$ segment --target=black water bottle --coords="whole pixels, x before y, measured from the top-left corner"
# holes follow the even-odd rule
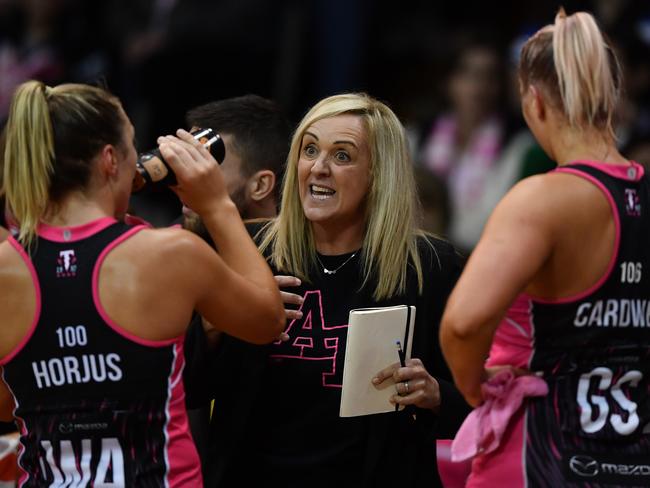
[[[132,192],[137,192],[147,187],[164,186],[175,185],[177,181],[175,175],[170,167],[164,159],[158,148],[140,154],[136,163],[136,171],[133,182],[132,188]],[[222,138],[210,128],[204,129],[200,128],[191,132],[194,138],[200,142],[211,154],[220,165],[223,161],[225,156],[225,147]]]

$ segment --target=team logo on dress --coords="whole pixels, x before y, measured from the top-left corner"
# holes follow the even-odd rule
[[[636,217],[641,215],[641,206],[639,197],[635,189],[625,188],[625,203],[626,211],[627,215]]]
[[[596,476],[599,472],[599,466],[598,462],[594,459],[588,456],[580,455],[573,455],[569,461],[569,466],[572,471],[578,475],[584,477],[592,477]]]
[[[56,274],[57,278],[70,277],[75,277],[77,270],[77,260],[73,249],[60,251],[57,259]]]

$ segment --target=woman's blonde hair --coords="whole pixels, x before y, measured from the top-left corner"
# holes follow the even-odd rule
[[[581,128],[593,126],[606,131],[614,139],[613,119],[619,96],[622,77],[621,68],[616,56],[609,42],[605,39],[592,15],[581,11],[567,17],[564,10],[560,9],[555,19],[555,23],[542,28],[523,45],[518,73],[523,85],[539,83],[550,96],[556,106],[562,110],[571,126]]]
[[[0,157],[2,168],[2,188],[9,209],[19,224],[19,240],[28,245],[32,242],[39,222],[46,212],[71,191],[82,190],[87,187],[91,173],[91,161],[106,143],[122,147],[124,122],[119,101],[112,95],[101,88],[79,84],[66,84],[51,88],[38,81],[29,81],[20,85],[13,96],[8,120],[1,140]]]
[[[316,249],[311,226],[304,214],[298,188],[297,166],[305,131],[318,120],[346,114],[357,115],[362,119],[366,130],[370,156],[370,180],[366,203],[366,228],[362,244],[363,286],[375,280],[374,298],[380,300],[406,291],[407,270],[410,264],[416,271],[420,293],[422,289],[422,268],[417,247],[417,236],[424,234],[416,228],[415,219],[417,202],[415,184],[404,129],[397,117],[386,105],[362,92],[327,97],[316,104],[304,117],[298,126],[292,138],[283,185],[281,206],[278,217],[266,226],[260,249],[271,247],[271,259],[277,269],[294,275],[309,282],[309,270],[316,266]]]

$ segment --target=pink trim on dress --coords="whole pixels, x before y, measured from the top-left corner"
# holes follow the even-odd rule
[[[610,276],[614,267],[619,253],[621,229],[620,219],[617,207],[611,194],[601,182],[592,176],[575,169],[567,167],[560,167],[554,171],[572,174],[588,180],[602,191],[606,198],[612,210],[615,226],[615,238],[614,249],[605,273],[597,282],[586,290],[571,296],[554,299],[547,299],[530,296],[533,301],[545,304],[558,304],[574,302],[582,299],[598,290],[607,280]],[[606,166],[611,167],[614,165],[608,165],[592,163],[588,165],[603,169],[599,166]],[[618,168],[623,168],[627,170],[630,167],[616,166]]]
[[[141,338],[126,330],[119,325],[110,318],[100,301],[98,285],[100,267],[107,255],[120,244],[138,232],[148,227],[143,225],[134,227],[120,236],[110,243],[107,246],[100,254],[95,264],[92,277],[92,286],[93,300],[96,308],[99,314],[106,324],[116,332],[126,338],[138,344],[150,347],[162,347],[171,345],[178,341],[178,338],[156,341]]]
[[[56,242],[73,242],[88,238],[118,221],[111,217],[105,217],[77,226],[63,227],[53,226],[44,223],[40,223],[37,228],[37,235],[48,240]]]
[[[190,432],[189,423],[186,410],[183,377],[182,373],[185,365],[183,345],[183,338],[178,338],[174,347],[174,359],[168,382],[168,397],[166,407],[167,422],[165,426],[166,445],[165,450],[165,460],[167,467],[167,487],[172,488],[199,488],[203,487],[200,459]]]
[[[495,334],[486,363],[486,367],[509,365],[520,368],[528,368],[533,354],[534,340],[534,327],[532,315],[532,304],[530,298],[524,294],[520,294],[513,302],[496,330]]]
[[[31,276],[35,291],[36,307],[33,320],[26,334],[16,347],[7,355],[3,358],[0,358],[0,367],[8,363],[22,350],[33,335],[36,329],[37,324],[40,318],[41,310],[41,291],[38,276],[31,260],[21,245],[17,242],[13,236],[9,236],[7,240],[12,247],[16,250],[23,260],[27,267]]]
[[[643,166],[633,161],[630,161],[631,165],[619,165],[604,163],[599,161],[585,160],[575,160],[567,166],[563,166],[556,168],[556,170],[569,169],[571,165],[578,164],[592,167],[601,171],[613,177],[629,181],[640,181],[646,171]],[[629,172],[631,168],[634,168],[634,177]]]

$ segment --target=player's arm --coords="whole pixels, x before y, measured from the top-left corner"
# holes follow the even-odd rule
[[[553,187],[548,184],[547,177],[534,177],[521,182],[506,195],[496,208],[489,220],[482,236],[448,301],[441,324],[440,338],[443,353],[459,389],[470,404],[476,406],[482,402],[480,386],[485,377],[484,364],[489,352],[495,330],[510,305],[516,297],[531,281],[551,255],[554,241],[553,212],[548,203],[553,197]]]
[[[218,166],[208,152],[185,131],[178,131],[180,140],[174,137],[159,138],[160,149],[176,175],[179,184],[173,189],[186,204],[200,215],[218,250],[218,255],[206,244],[195,236],[186,235],[179,245],[185,244],[193,262],[184,270],[191,275],[191,284],[197,293],[195,309],[215,328],[249,341],[258,343],[269,342],[279,335],[284,326],[285,318],[278,288],[269,267],[247,232],[236,207],[229,196]]]
[[[247,247],[250,240],[249,260],[244,271],[239,271],[233,267],[202,240],[194,235],[185,233],[190,242],[185,243],[187,254],[191,260],[179,280],[178,286],[193,290],[195,301],[194,307],[208,323],[216,329],[238,338],[255,343],[267,343],[276,339],[284,328],[285,316],[279,292],[267,263],[262,258],[246,232],[241,237],[241,248]],[[240,254],[247,254],[243,248]]]

